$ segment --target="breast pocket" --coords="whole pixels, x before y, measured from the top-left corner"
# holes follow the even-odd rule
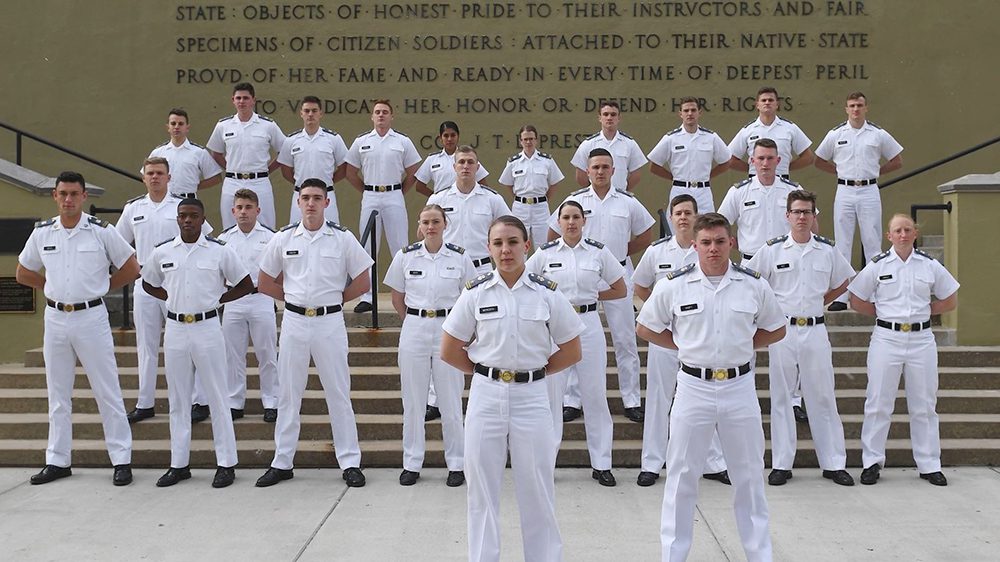
[[[751,323],[758,311],[757,303],[747,300],[742,300],[733,304],[731,308],[734,320],[742,322],[749,318]]]
[[[548,308],[540,304],[538,305],[523,305],[518,307],[518,329],[519,333],[518,337],[524,340],[536,342],[550,341],[550,336],[547,324],[550,316]]]
[[[810,277],[810,283],[813,288],[818,291],[827,292],[830,286],[832,271],[832,264],[828,262],[818,262],[813,264],[813,265]]]
[[[95,242],[88,241],[78,246],[77,249],[76,263],[79,269],[89,274],[95,274],[107,271],[109,266],[107,259],[102,255],[100,246]]]
[[[915,295],[919,297],[922,301],[929,302],[931,298],[934,282],[934,278],[930,271],[922,271],[917,272],[914,276],[913,288]]]
[[[875,301],[890,299],[899,297],[902,291],[898,273],[894,272],[890,273],[885,273],[877,275],[877,283],[875,295]]]
[[[196,262],[196,268],[200,270],[207,271],[220,271],[220,262],[218,259],[210,258],[204,258]]]
[[[456,298],[460,295],[463,284],[461,276],[462,272],[457,268],[440,268],[438,272],[439,281],[436,287],[434,288],[435,292],[450,298]]]
[[[589,287],[597,285],[600,280],[601,282],[601,265],[595,261],[584,261],[579,264],[579,271],[578,275],[580,279],[580,285],[582,286]]]

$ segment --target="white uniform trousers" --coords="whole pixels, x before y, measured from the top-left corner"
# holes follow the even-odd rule
[[[865,264],[881,251],[883,240],[881,225],[882,217],[882,205],[878,185],[873,184],[865,186],[852,186],[838,185],[834,203],[834,238],[836,242],[836,248],[850,263],[856,224],[859,228]],[[844,303],[848,302],[849,293],[845,292],[837,300]]]
[[[258,197],[260,210],[259,222],[275,230],[279,226],[276,222],[273,191],[269,178],[264,178],[243,180],[235,178],[225,178],[221,187],[220,204],[221,221],[223,230],[235,225],[235,218],[232,213],[232,209],[234,202],[234,195],[237,190],[244,188],[252,190]]]
[[[160,340],[166,318],[166,306],[165,302],[152,296],[142,288],[142,282],[141,277],[133,286],[133,316],[135,327],[138,362],[138,400],[135,407],[146,409],[154,407],[159,359]]]
[[[100,412],[107,449],[112,465],[131,464],[132,436],[126,417],[119,380],[107,310],[104,305],[68,313],[45,306],[44,315],[43,356],[45,361],[49,419],[48,445],[46,451],[46,463],[60,467],[71,466],[72,434],[72,394],[75,378],[75,369],[78,357],[86,373]]]
[[[276,318],[273,299],[261,293],[254,293],[226,304],[222,320],[222,326],[226,344],[227,362],[227,378],[228,400],[231,408],[244,409],[246,394],[246,357],[251,340],[258,362],[260,395],[263,408],[277,408],[278,401],[277,344],[277,333]]]
[[[610,470],[612,466],[613,423],[607,400],[607,364],[606,341],[603,328],[597,311],[579,314],[586,328],[581,335],[582,358],[580,362],[566,370],[545,379],[552,379],[549,385],[550,406],[552,411],[557,453],[562,441],[564,383],[566,376],[573,372],[581,395],[588,450],[592,468],[599,470]]]
[[[679,363],[676,351],[650,343],[647,359],[647,385],[640,471],[658,474],[665,464],[669,432],[669,416],[675,392]],[[715,431],[708,452],[704,472],[713,474],[727,470],[717,430]]]
[[[527,228],[532,245],[536,247],[546,243],[548,232],[548,221],[551,214],[547,201],[533,204],[526,204],[513,200],[511,210],[513,215],[521,220]]]
[[[867,467],[877,463],[884,466],[886,458],[885,449],[901,373],[905,376],[905,389],[913,454],[918,471],[923,474],[941,471],[940,455],[939,415],[935,412],[938,386],[938,362],[936,342],[930,330],[906,333],[875,327],[873,332],[867,360],[868,381],[861,438],[863,466]]]
[[[768,509],[764,491],[763,469],[764,439],[759,402],[755,391],[754,376],[753,371],[745,375],[722,382],[701,380],[683,372],[678,373],[677,391],[670,420],[671,433],[668,445],[661,528],[662,562],[685,561],[691,547],[699,480],[703,472],[704,462],[713,431],[718,430],[732,483],[735,519],[748,562],[763,562],[772,560],[772,547],[768,527]]]
[[[329,204],[324,212],[325,221],[332,221],[341,224],[339,216],[339,212],[335,190],[327,191],[329,198]],[[289,224],[297,222],[301,220],[301,210],[298,206],[298,191],[293,190],[291,196],[291,203],[289,217]]]
[[[350,376],[347,357],[348,340],[342,312],[309,318],[286,310],[283,317],[279,343],[278,371],[279,375],[279,414],[275,430],[275,455],[271,467],[285,470],[292,469],[300,431],[300,413],[302,398],[307,384],[310,356],[314,361],[322,384],[330,418],[336,456],[339,467],[343,469],[360,467],[361,457],[355,416],[350,398]]]
[[[237,465],[237,452],[233,422],[229,410],[226,373],[225,343],[220,321],[215,318],[189,324],[168,320],[164,340],[164,350],[170,409],[171,467],[180,469],[189,465],[191,432],[191,398],[196,375],[201,381],[212,413],[211,420],[214,445],[218,466],[231,467]]]
[[[769,380],[771,403],[770,425],[771,429],[772,468],[786,470],[793,469],[797,440],[797,433],[793,410],[796,401],[794,397],[797,381],[801,380],[802,395],[809,413],[809,424],[820,467],[824,470],[842,470],[847,466],[843,425],[837,409],[831,347],[825,323],[812,326],[788,326],[785,338],[769,347]]]
[[[562,543],[556,519],[554,482],[555,452],[552,439],[552,420],[545,381],[526,383],[504,383],[476,374],[472,379],[466,421],[465,445],[468,492],[468,537],[470,562],[495,562],[500,560],[500,499],[508,446],[520,518],[524,562],[556,562],[562,560]]]
[[[450,471],[464,471],[464,432],[462,402],[465,378],[461,372],[441,360],[440,351],[444,317],[428,318],[406,314],[400,334],[398,360],[400,371],[403,408],[403,469],[419,473],[423,465],[425,450],[425,415],[429,384],[433,377],[437,391],[437,404],[440,410],[446,465]]]
[[[371,235],[375,239],[377,252],[382,248],[381,236],[384,229],[390,257],[407,245],[409,224],[402,190],[397,190],[392,192],[382,193],[370,191],[365,191],[362,196],[358,234],[359,242],[363,236],[371,211],[377,210],[378,214]],[[362,296],[361,300],[371,303],[371,290]],[[372,278],[372,288],[378,291],[379,283],[378,278]],[[366,252],[370,247],[370,239],[365,245]]]
[[[667,201],[667,209],[669,213],[669,202],[679,195],[685,194],[691,196],[696,200],[698,213],[702,214],[715,211],[716,209],[711,188],[693,188],[676,186],[672,186]],[[671,233],[674,234],[672,224],[668,219],[667,224]]]

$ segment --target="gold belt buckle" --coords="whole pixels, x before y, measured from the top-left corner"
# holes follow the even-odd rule
[[[183,321],[190,324],[195,322],[195,315],[191,314],[185,314],[183,317]]]
[[[515,376],[515,372],[508,370],[503,370],[500,374],[500,380],[506,383],[509,383],[514,380]]]
[[[314,317],[318,314],[316,308],[314,308],[310,307],[305,309],[305,316],[308,317]]]
[[[435,318],[437,314],[437,310],[427,310],[426,309],[425,314],[427,318]]]
[[[714,369],[713,372],[713,380],[720,381],[728,379],[728,369]]]
[[[65,312],[70,312],[68,313],[74,312],[75,308],[72,304],[64,304],[62,310]]]
[[[238,179],[241,179],[245,180],[247,179],[251,179],[251,174],[247,173],[238,173],[237,175]]]
[[[912,327],[912,324],[908,323],[902,323],[900,326],[902,332],[910,332]]]
[[[803,327],[801,326],[806,326],[808,322],[806,318],[802,317],[798,317],[796,322],[798,326]]]

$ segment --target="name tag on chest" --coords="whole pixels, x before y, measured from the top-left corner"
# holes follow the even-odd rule
[[[661,270],[668,270],[672,269],[672,264],[670,263],[662,263],[658,265],[658,269]]]
[[[691,304],[681,305],[680,310],[681,312],[685,312],[695,310],[697,310],[699,306],[696,302]]]
[[[881,275],[877,278],[881,281],[888,281],[893,279],[894,278],[893,274],[888,274],[884,275]]]
[[[479,313],[482,314],[494,313],[499,311],[499,307],[495,305],[491,306],[479,307]]]

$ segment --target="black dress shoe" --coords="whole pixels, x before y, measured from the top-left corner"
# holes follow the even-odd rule
[[[864,485],[874,485],[879,479],[881,466],[876,463],[864,469],[860,476],[860,482]]]
[[[644,410],[640,407],[634,407],[630,408],[624,408],[624,416],[629,420],[638,423],[643,423],[644,419]]]
[[[399,477],[399,484],[402,486],[411,486],[416,483],[420,476],[419,472],[410,471],[404,469],[401,473]]]
[[[128,463],[123,465],[118,465],[114,466],[113,479],[113,484],[116,486],[124,486],[132,483],[133,477],[131,467]]]
[[[41,471],[30,477],[30,482],[32,485],[36,485],[48,483],[58,479],[67,477],[72,474],[71,467],[60,467],[53,465],[45,465]]]
[[[222,488],[227,487],[234,483],[235,477],[235,471],[234,467],[225,467],[219,466],[213,479],[212,486],[214,488]]]
[[[258,487],[269,487],[279,483],[280,481],[293,479],[294,474],[292,469],[277,469],[270,466],[262,476],[257,479],[255,486]]]
[[[648,487],[654,485],[659,478],[659,474],[653,472],[641,471],[637,478],[637,485],[643,487]]]
[[[156,485],[158,487],[167,487],[172,486],[183,480],[190,479],[191,477],[190,467],[176,468],[172,467],[157,480]]]
[[[425,422],[429,422],[441,418],[441,413],[439,408],[435,406],[427,405],[425,413]]]
[[[362,301],[355,306],[354,311],[356,313],[363,313],[370,312],[374,309],[371,303]]]
[[[458,487],[465,483],[465,478],[464,471],[449,471],[446,483],[447,487]]]
[[[797,406],[793,406],[793,412],[795,421],[799,423],[808,423],[808,415],[805,409],[801,406],[795,405]]]
[[[129,425],[155,416],[155,408],[135,408],[127,413],[127,418]]]
[[[602,470],[592,469],[592,478],[598,481],[601,486],[612,487],[616,486],[616,480],[611,471],[609,470]]]
[[[846,303],[838,301],[833,301],[828,307],[828,311],[834,312],[837,311],[844,311],[848,308]]]
[[[919,478],[927,480],[933,485],[938,486],[947,486],[947,480],[941,471],[930,473],[921,473]]]
[[[231,414],[232,420],[242,419],[245,415],[244,409],[231,408]]]
[[[581,408],[578,408],[570,406],[563,406],[563,421],[567,423],[577,419],[581,417],[583,413]]]
[[[717,481],[727,485],[731,485],[731,481],[728,475],[728,470],[724,470],[716,473],[709,473],[703,474],[703,478],[705,479]]]
[[[855,483],[853,477],[845,470],[823,470],[822,473],[823,478],[830,479],[835,483],[842,486],[854,486]]]
[[[352,467],[344,470],[342,477],[346,482],[348,487],[361,487],[365,486],[366,480],[360,468]]]
[[[768,476],[768,484],[774,486],[780,486],[786,484],[788,480],[792,479],[793,475],[791,470],[773,469]]]
[[[210,413],[210,409],[208,405],[202,405],[197,403],[192,405],[191,414],[191,419],[192,423],[197,423],[205,420],[209,417]]]
[[[277,408],[264,408],[263,421],[267,423],[275,423],[277,419]]]

